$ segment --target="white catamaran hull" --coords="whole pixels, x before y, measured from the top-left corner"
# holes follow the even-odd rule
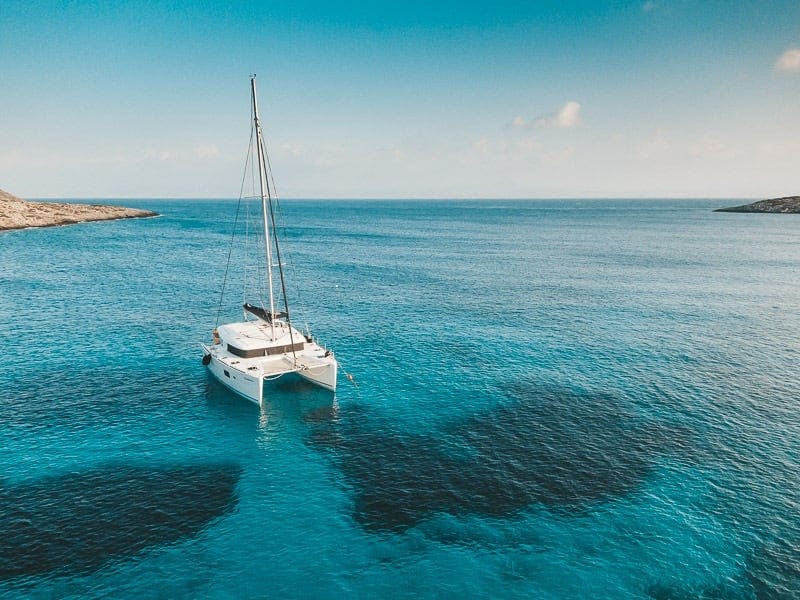
[[[273,375],[263,376],[259,374],[253,375],[228,364],[216,356],[213,347],[205,346],[206,352],[211,353],[208,368],[211,374],[221,383],[234,392],[260,405],[264,400],[264,387],[263,382],[272,380],[284,374],[293,373],[314,384],[330,391],[336,391],[338,365],[333,358],[327,365],[312,367],[305,367],[303,358],[298,357],[299,368],[293,368],[291,356],[284,359],[285,367],[280,373],[276,372],[281,368],[273,369]]]
[[[296,372],[299,376],[319,386],[332,391],[336,391],[337,375],[337,364],[334,359],[330,365],[318,367],[311,367]]]
[[[263,401],[263,379],[259,376],[252,376],[236,369],[230,365],[226,364],[212,353],[208,368],[212,375],[221,383],[234,392],[260,405]]]
[[[204,362],[213,376],[221,383],[238,394],[261,405],[264,399],[264,389],[263,382],[273,380],[290,373],[294,373],[314,384],[331,391],[336,390],[338,364],[332,353],[327,351],[311,339],[307,339],[298,331],[285,322],[277,321],[272,324],[259,320],[221,325],[217,331],[218,342],[211,345],[203,345],[205,357]]]

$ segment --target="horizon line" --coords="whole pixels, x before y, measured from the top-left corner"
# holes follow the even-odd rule
[[[346,197],[342,196],[332,197],[312,197],[288,196],[275,198],[280,201],[329,201],[333,202],[344,201],[540,201],[563,200],[715,200],[755,200],[768,199],[764,197],[736,196],[546,196],[516,197],[400,197]],[[258,200],[260,197],[222,197],[206,196],[202,197],[190,196],[40,196],[23,198],[32,201],[79,201],[125,200],[164,201],[219,201]]]

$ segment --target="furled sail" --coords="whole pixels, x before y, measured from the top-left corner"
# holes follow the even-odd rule
[[[274,317],[276,319],[288,318],[288,314],[285,312],[275,312],[273,315],[264,308],[245,303],[243,306],[244,309],[265,321],[271,323]]]

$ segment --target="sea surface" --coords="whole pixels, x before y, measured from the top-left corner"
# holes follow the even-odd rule
[[[0,598],[800,598],[800,215],[714,213],[710,209],[742,202],[720,201],[283,201],[290,301],[297,326],[304,320],[341,361],[340,384],[336,395],[287,377],[269,385],[263,408],[235,396],[210,378],[200,361],[215,322],[241,318],[241,266],[256,267],[231,236],[237,201],[118,201],[161,213],[160,217],[1,233],[0,243]],[[220,292],[231,247],[227,290],[220,304]]]

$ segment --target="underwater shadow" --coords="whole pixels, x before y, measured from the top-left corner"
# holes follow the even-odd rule
[[[237,501],[235,487],[241,475],[241,467],[232,464],[155,467],[112,465],[79,473],[71,473],[17,485],[0,485],[0,579],[55,573],[82,573],[94,571],[110,561],[133,555],[147,548],[172,543],[195,536],[216,519],[232,511]]]
[[[761,545],[748,559],[747,564],[746,577],[757,600],[767,599],[784,600],[800,598],[800,541],[795,537],[778,539]]]
[[[438,513],[510,518],[532,504],[544,504],[552,510],[580,511],[596,503],[623,496],[637,489],[649,474],[659,456],[690,446],[690,434],[684,429],[642,419],[633,414],[618,397],[606,394],[580,393],[528,384],[507,387],[508,400],[494,409],[455,423],[435,437],[401,433],[390,423],[376,421],[362,406],[327,421],[318,413],[307,421],[310,427],[308,443],[327,452],[344,475],[354,495],[353,517],[367,530],[401,532]]]

